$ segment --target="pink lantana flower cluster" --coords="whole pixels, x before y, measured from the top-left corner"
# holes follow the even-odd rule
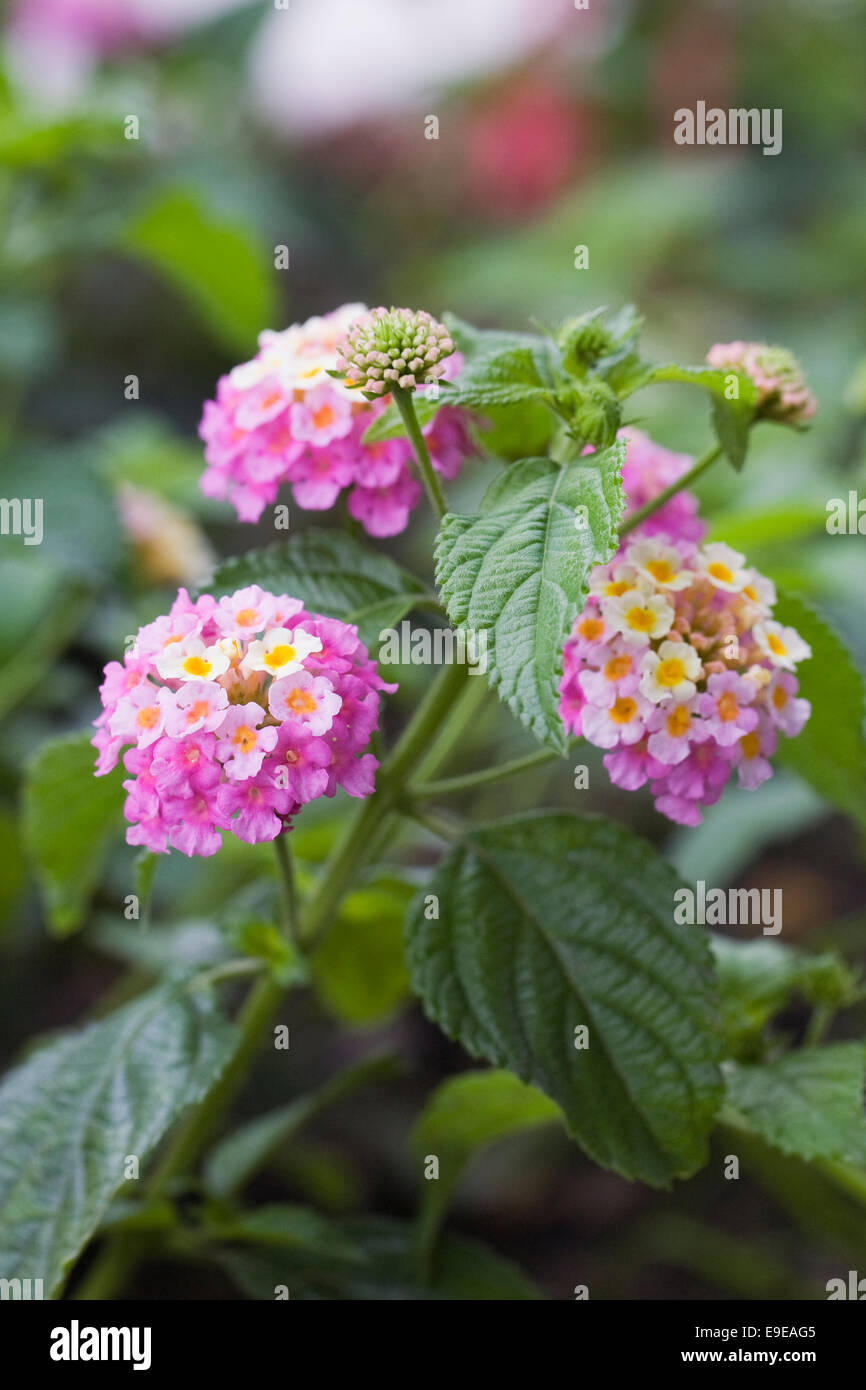
[[[205,594],[193,602],[183,588],[168,614],[141,628],[122,663],[108,663],[100,691],[103,707],[92,742],[98,751],[97,776],[111,771],[125,746],[127,842],[162,854],[172,846],[187,855],[214,855],[226,830],[249,844],[276,838],[304,804],[342,789],[359,798],[373,793],[377,759],[365,750],[378,723],[379,692],[397,689],[382,681],[354,626],[306,611],[301,599],[268,593],[254,585],[218,599]]]
[[[411,445],[402,437],[367,445],[361,442],[365,432],[391,401],[387,394],[374,401],[366,400],[350,382],[328,375],[338,365],[338,344],[344,341],[349,328],[368,313],[362,304],[350,304],[322,317],[315,317],[280,332],[262,332],[257,355],[219,379],[216,400],[206,402],[199,432],[205,444],[206,469],[200,483],[206,495],[231,501],[241,521],[256,522],[266,506],[274,502],[284,481],[290,484],[295,502],[304,510],[331,509],[343,489],[348,489],[347,509],[371,536],[384,537],[402,532],[423,491],[410,471]],[[465,412],[444,405],[423,428],[433,467],[448,480],[458,475],[464,458],[476,452]],[[463,362],[454,352],[441,364],[444,377],[454,376]]]
[[[780,733],[790,738],[799,732],[810,715],[809,703],[797,695],[796,665],[812,653],[796,631],[772,620],[773,584],[747,566],[743,556],[720,542],[697,546],[685,538],[637,533],[609,564],[596,568],[591,578],[589,599],[565,647],[560,711],[569,731],[606,750],[603,762],[614,785],[632,791],[648,783],[657,809],[672,821],[691,826],[701,823],[701,808],[717,801],[735,768],[742,787],[755,788],[772,775],[770,761]]]
[[[716,344],[708,351],[706,360],[709,365],[722,370],[731,369],[749,377],[757,388],[757,414],[764,418],[793,425],[802,423],[812,418],[817,411],[817,400],[807,386],[800,364],[790,351],[781,347],[738,340],[727,344]]]

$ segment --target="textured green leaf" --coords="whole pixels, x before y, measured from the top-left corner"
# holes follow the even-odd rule
[[[263,246],[259,246],[247,225],[225,221],[201,203],[193,193],[180,189],[159,192],[126,229],[121,247],[154,267],[187,296],[220,341],[235,349],[252,348],[260,331],[275,319],[276,303],[273,272]]]
[[[811,1004],[825,1003],[838,1008],[854,999],[856,976],[835,952],[810,953],[767,939],[740,941],[713,935],[711,942],[716,963],[723,1030],[727,1046],[734,1056],[740,1057],[759,1040],[767,1023],[797,993]]]
[[[545,1091],[564,1110],[569,1131],[595,1160],[627,1176],[660,1185],[693,1171],[706,1159],[706,1137],[722,1091],[716,1063],[719,1050],[707,941],[698,929],[674,924],[674,894],[680,885],[676,874],[641,840],[604,819],[551,813],[515,818],[472,831],[446,855],[425,892],[438,895],[440,918],[428,921],[420,901],[406,921],[411,982],[430,1016],[473,1055],[505,1067]],[[576,1027],[588,1027],[589,1046],[576,1049]]]
[[[864,703],[864,681],[844,643],[824,618],[801,597],[790,593],[779,593],[773,617],[783,624],[793,626],[812,649],[812,657],[798,667],[799,694],[811,702],[811,717],[797,738],[779,738],[778,758],[806,779],[827,800],[853,817],[861,827],[866,828],[866,742],[863,735]]]
[[[404,956],[402,926],[406,908],[414,893],[412,885],[393,877],[360,888],[347,896],[313,960],[313,978],[317,993],[327,1008],[343,1021],[356,1025],[382,1022],[394,1013],[410,995],[409,983]]]
[[[551,459],[529,459],[514,465],[495,482],[477,517],[446,515],[436,545],[437,581],[452,623],[486,634],[489,680],[519,719],[541,740],[564,752],[568,740],[558,712],[563,645],[586,596],[589,572],[596,564],[605,562],[616,548],[618,526],[624,503],[621,474],[625,445],[619,441],[608,449],[561,468]]]
[[[797,1050],[771,1063],[748,1066],[732,1063],[727,1068],[728,1102],[744,1117],[755,1132],[782,1151],[808,1160],[818,1158],[861,1163],[866,1159],[866,1118],[864,1114],[864,1079],[866,1075],[866,1047],[858,1041]]]
[[[36,869],[37,878],[45,899],[47,919],[54,930],[65,935],[80,925],[100,871],[103,854],[112,833],[121,829],[124,794],[122,787],[123,771],[120,767],[102,778],[94,776],[95,753],[86,732],[46,742],[28,767],[24,785],[23,820],[25,843]]]
[[[0,1277],[43,1278],[46,1293],[53,1293],[103,1217],[123,1180],[125,1156],[136,1155],[141,1163],[187,1104],[198,1102],[218,1078],[234,1049],[236,1033],[214,1008],[209,998],[173,983],[142,996],[109,1017],[43,1047],[9,1075],[0,1087]]]
[[[381,629],[395,626],[425,592],[422,583],[385,556],[355,538],[341,532],[309,529],[290,539],[222,562],[202,589],[218,596],[251,584],[259,584],[262,588],[300,598],[308,610],[358,625],[361,639],[370,647],[375,646]]]

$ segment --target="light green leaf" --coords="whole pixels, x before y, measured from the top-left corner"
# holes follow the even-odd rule
[[[308,529],[289,540],[224,561],[201,589],[218,596],[255,583],[266,589],[300,598],[310,611],[357,625],[362,641],[374,648],[381,630],[395,625],[425,593],[422,583],[383,554],[373,550],[352,536],[336,531]]]
[[[44,897],[48,922],[55,931],[64,936],[81,924],[102,864],[103,855],[111,836],[121,828],[124,793],[121,785],[124,774],[120,766],[104,777],[94,776],[96,754],[87,731],[44,743],[26,770],[23,794],[23,823],[25,844],[35,865],[38,881]]]
[[[433,1154],[438,1160],[438,1179],[422,1182],[422,1238],[428,1251],[453,1193],[466,1167],[475,1155],[489,1144],[536,1127],[564,1120],[561,1109],[543,1093],[524,1083],[507,1070],[462,1073],[443,1082],[429,1099],[413,1131],[414,1146],[421,1159]]]
[[[513,818],[471,831],[447,853],[424,892],[438,895],[440,918],[428,921],[419,901],[407,919],[407,951],[411,980],[428,1014],[472,1055],[505,1067],[543,1090],[564,1110],[568,1129],[592,1158],[626,1176],[662,1186],[695,1170],[706,1159],[707,1135],[720,1100],[719,1049],[708,946],[701,932],[674,923],[674,894],[680,885],[676,874],[641,840],[604,819],[551,813]]]
[[[573,621],[584,605],[591,568],[606,561],[616,548],[618,526],[624,503],[621,474],[625,445],[619,441],[606,450],[561,468],[551,459],[525,460],[512,466],[495,484],[478,517],[446,515],[436,545],[437,581],[452,623],[486,635],[489,680],[514,713],[539,739],[564,752],[568,741],[558,710],[563,647]]]
[[[722,1024],[727,1046],[734,1056],[742,1058],[758,1043],[768,1021],[785,1006],[794,994],[799,994],[811,1005],[825,1003],[836,1009],[853,1001],[857,977],[835,952],[810,953],[767,939],[740,941],[713,935],[711,942],[717,968]]]
[[[866,1072],[866,1049],[862,1043],[852,1042],[799,1049],[771,1063],[748,1066],[732,1063],[727,1068],[728,1101],[763,1139],[785,1152],[809,1160],[817,1158],[862,1163],[866,1158],[866,1119],[864,1115],[864,1076]]]
[[[200,991],[188,994],[177,983],[149,992],[107,1018],[45,1046],[7,1076],[0,1089],[0,1275],[5,1278],[42,1278],[48,1295],[56,1291],[69,1268],[99,1224],[124,1178],[124,1159],[132,1153],[143,1161],[186,1105],[199,1101],[219,1077],[235,1046],[235,1032]]]
[[[235,350],[253,350],[259,332],[274,322],[277,308],[272,269],[265,252],[246,226],[225,220],[203,205],[196,195],[186,190],[161,191],[126,228],[121,247],[150,264],[187,296],[220,342]]]
[[[413,1143],[418,1153],[447,1153],[463,1164],[488,1144],[526,1129],[562,1120],[561,1108],[543,1093],[521,1081],[509,1071],[492,1069],[488,1071],[470,1071],[450,1078],[438,1086],[426,1104],[413,1132]]]
[[[791,740],[780,736],[777,758],[805,778],[824,798],[854,818],[866,830],[866,742],[863,735],[864,703],[864,679],[840,638],[826,620],[800,596],[780,592],[773,616],[778,622],[794,627],[812,649],[812,657],[798,666],[799,695],[811,702],[812,713],[801,733]]]
[[[380,1023],[395,1013],[409,996],[409,981],[404,956],[402,926],[406,908],[414,893],[413,886],[393,876],[354,891],[346,898],[313,960],[313,978],[316,990],[324,1005],[340,1019],[352,1025]]]

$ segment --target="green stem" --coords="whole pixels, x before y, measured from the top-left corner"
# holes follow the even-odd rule
[[[438,476],[435,471],[416,415],[411,391],[401,387],[393,387],[391,393],[399,411],[407,435],[412,445],[417,463],[432,507],[440,521],[448,509]]]
[[[454,777],[426,783],[416,784],[410,787],[410,795],[414,801],[430,800],[506,780],[556,759],[559,755],[551,748],[542,748],[520,758],[488,768]]]
[[[835,1013],[834,1009],[825,1001],[815,1006],[810,1017],[804,1040],[804,1047],[818,1046],[824,1038],[826,1032],[833,1020]]]
[[[695,464],[691,469],[630,515],[619,528],[620,539],[641,524],[680,491],[688,487],[695,481],[715,462],[722,452],[722,446],[717,443],[708,450]]]
[[[285,830],[274,841],[275,849],[283,896],[283,928],[285,937],[298,945],[298,906],[297,891],[292,856]]]
[[[321,871],[318,887],[302,919],[300,936],[306,943],[317,941],[329,928],[341,900],[360,868],[369,860],[370,850],[379,839],[377,833],[383,820],[393,809],[411,770],[419,759],[453,706],[467,676],[466,668],[460,665],[450,665],[443,668],[378,774],[376,794],[360,803]]]
[[[312,943],[329,925],[340,902],[379,836],[373,834],[394,808],[403,784],[451,709],[467,677],[465,666],[445,666],[428,692],[381,771],[376,794],[364,800],[322,870],[319,892],[309,905],[298,928],[299,939]],[[243,1083],[284,996],[286,989],[269,975],[257,982],[250,992],[235,1023],[242,1041],[220,1081],[181,1127],[152,1174],[146,1190],[148,1197],[159,1195],[169,1180],[193,1165]],[[146,1251],[145,1237],[140,1240],[127,1236],[108,1241],[75,1296],[82,1300],[106,1300],[112,1298]]]

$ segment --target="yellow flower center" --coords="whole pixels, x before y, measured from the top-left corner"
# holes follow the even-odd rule
[[[744,755],[747,759],[751,759],[757,756],[760,751],[760,743],[759,738],[756,732],[752,731],[739,740]]]
[[[743,590],[744,595],[753,601],[758,601],[758,594],[752,585],[746,585]]]
[[[625,581],[610,581],[605,587],[605,595],[611,597],[618,597],[627,591],[629,584]]]
[[[736,719],[739,711],[737,700],[733,692],[729,691],[724,691],[717,701],[717,709],[719,717],[723,722],[729,722]]]
[[[253,608],[248,607],[238,611],[235,616],[235,620],[239,626],[250,628],[254,628],[258,622],[258,611]]]
[[[666,718],[666,727],[670,737],[679,738],[685,735],[690,727],[690,714],[685,706],[679,705]]]
[[[614,723],[623,725],[629,723],[635,716],[637,712],[637,705],[635,700],[629,697],[619,697],[609,711],[609,717]]]
[[[602,636],[604,629],[604,625],[602,620],[597,618],[585,618],[578,624],[578,633],[581,638],[590,641],[598,640]]]
[[[646,567],[648,571],[658,583],[667,583],[675,577],[675,572],[672,567],[667,561],[657,559],[649,562]]]
[[[210,706],[207,700],[200,700],[194,702],[187,710],[186,720],[189,725],[201,719],[206,718],[210,711]]]
[[[627,675],[631,669],[632,664],[632,660],[630,656],[624,653],[613,657],[606,664],[603,671],[604,676],[606,680],[613,682],[621,679]]]
[[[203,677],[207,676],[211,669],[211,663],[201,656],[190,656],[183,661],[183,668],[186,673],[192,676]]]
[[[664,688],[673,689],[687,678],[684,662],[678,656],[661,661],[656,672],[656,680],[658,685]]]
[[[775,708],[779,710],[783,709],[787,702],[788,698],[787,693],[783,687],[777,686],[774,690],[772,696],[772,701]]]
[[[733,573],[729,567],[720,562],[713,562],[708,567],[707,572],[713,578],[722,583],[731,583],[733,580]]]
[[[296,687],[287,695],[286,705],[296,713],[310,713],[316,710],[318,706],[314,697],[306,690]]]
[[[787,648],[777,635],[773,633],[767,633],[767,641],[770,651],[777,656],[785,656],[787,653]]]
[[[234,732],[232,739],[233,743],[238,747],[241,753],[249,753],[256,747],[257,741],[257,735],[255,730],[249,726],[240,724]]]
[[[264,661],[267,667],[272,671],[281,667],[294,660],[295,656],[295,650],[291,645],[283,644],[274,647],[269,651],[264,654]]]
[[[160,713],[158,705],[152,705],[141,708],[137,714],[136,722],[139,728],[146,729],[153,729],[158,722]]]
[[[656,615],[649,607],[633,606],[625,615],[628,626],[634,630],[645,633],[651,632],[656,620]]]

